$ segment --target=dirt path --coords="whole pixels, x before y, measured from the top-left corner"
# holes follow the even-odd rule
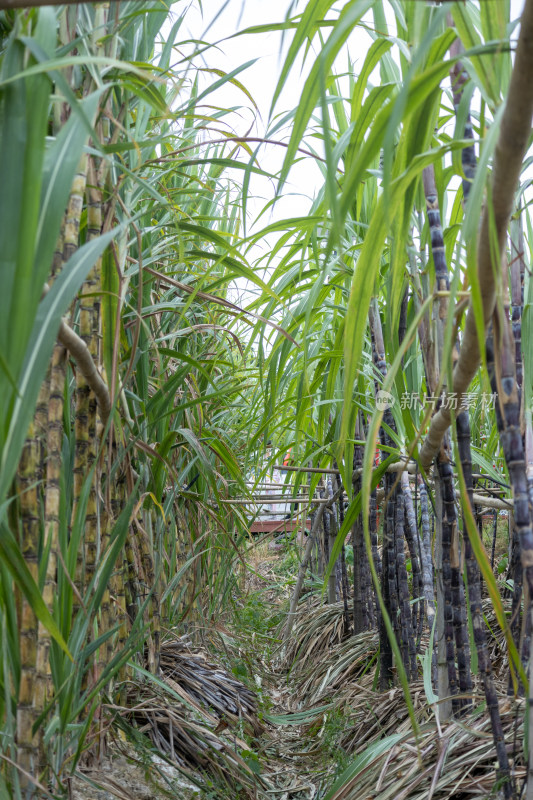
[[[194,800],[317,800],[325,796],[338,775],[344,772],[342,797],[347,800],[371,797],[381,800],[451,800],[500,797],[495,785],[494,752],[489,718],[480,695],[475,698],[473,715],[440,728],[435,722],[434,710],[428,703],[423,678],[409,685],[419,732],[415,738],[401,687],[379,695],[375,690],[378,639],[375,631],[347,637],[341,604],[325,605],[316,591],[303,599],[286,654],[282,650],[280,634],[298,567],[298,550],[292,545],[274,553],[266,545],[248,553],[250,565],[240,592],[233,598],[236,608],[203,630],[204,652],[212,664],[209,669],[222,672],[246,691],[253,690],[258,698],[256,717],[264,729],[256,736],[242,725],[215,720],[209,729],[237,759],[224,781],[214,780],[197,768],[189,770],[189,778],[160,760],[158,777],[144,756],[125,741],[120,742],[122,753],[113,760],[109,758],[87,777],[101,784],[100,790],[74,781],[71,796],[75,800],[162,800],[167,797]],[[511,757],[517,786],[525,774],[522,752],[523,700],[513,704],[506,699],[501,705],[505,739]],[[491,660],[495,668],[505,664],[503,640],[494,622],[495,635],[491,641]],[[365,768],[351,779],[344,770],[352,770],[365,749]],[[507,683],[501,682],[502,697]],[[243,768],[248,776],[242,784]],[[489,605],[483,611],[490,617]],[[173,701],[175,709],[184,709]]]
[[[245,761],[258,776],[258,796],[278,800],[314,800],[330,781],[336,765],[335,752],[322,719],[302,708],[282,656],[278,627],[285,616],[292,585],[292,575],[298,559],[296,548],[273,551],[265,544],[252,553],[250,569],[245,578],[243,591],[237,601],[238,609],[212,628],[204,637],[208,656],[258,694],[258,716],[265,727],[260,736],[254,739],[247,738],[250,750],[242,751]],[[144,755],[121,736],[110,748],[105,757],[91,769],[85,767],[82,777],[73,778],[70,786],[71,800],[159,800],[171,796],[186,800],[204,797],[208,800],[231,800],[235,797],[222,786],[201,789],[159,758],[155,771]]]

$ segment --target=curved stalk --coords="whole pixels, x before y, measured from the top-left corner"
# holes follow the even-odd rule
[[[509,798],[513,796],[513,789],[510,777],[509,764],[499,709],[498,696],[492,671],[492,667],[487,645],[487,637],[482,608],[481,583],[479,570],[465,523],[463,529],[463,543],[467,576],[470,608],[474,637],[478,659],[478,668],[480,673],[491,722],[491,726],[498,762],[499,777],[503,779],[504,797]],[[458,448],[463,476],[470,505],[474,510],[472,468],[468,411],[462,411],[456,419]]]
[[[480,347],[479,336],[485,334],[492,317],[496,300],[496,285],[495,276],[500,274],[501,259],[505,250],[507,227],[512,211],[517,184],[530,137],[533,108],[533,83],[530,79],[533,69],[533,0],[526,0],[521,20],[520,34],[505,108],[502,118],[491,178],[490,200],[485,204],[479,233],[477,257],[477,273],[483,320],[483,332],[478,332],[473,303],[469,301],[461,350],[454,370],[451,390],[455,393],[459,407],[480,363]],[[444,403],[433,417],[426,437],[419,453],[419,463],[423,469],[428,469],[439,449],[443,437],[451,422],[451,410],[448,403]]]

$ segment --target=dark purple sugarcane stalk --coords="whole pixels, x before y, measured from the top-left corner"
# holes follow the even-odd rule
[[[522,376],[523,372],[521,338],[521,328],[524,298],[524,281],[525,269],[523,223],[520,205],[517,210],[517,216],[511,220],[511,262],[510,266],[511,284],[511,312],[512,328],[515,345],[515,362],[516,378],[519,388],[522,389]]]
[[[461,580],[459,562],[455,566],[452,558],[452,591],[454,606],[454,618],[455,640],[457,651],[457,664],[459,676],[459,689],[462,695],[469,695],[472,691],[472,677],[470,671],[470,649],[468,645],[468,637],[466,617],[463,613],[465,609],[464,587]],[[472,459],[468,460],[470,452],[470,422],[467,411],[460,411],[457,417],[457,435],[459,443],[459,454],[464,473],[465,469],[470,482],[469,498],[472,503],[474,494],[474,488],[472,480]],[[481,598],[481,588],[478,569],[477,574],[477,585],[473,589]],[[464,696],[462,702],[464,708],[471,705],[472,701],[470,697]],[[466,525],[463,518],[463,532],[466,536]],[[459,538],[459,533],[456,524],[455,535]],[[458,541],[457,543],[457,562],[459,560]],[[466,460],[463,462],[463,454]],[[470,582],[468,586],[470,592]]]
[[[369,630],[375,627],[374,600],[375,594],[373,588],[373,584],[366,550],[363,546],[362,583],[363,605],[363,623],[365,630]]]
[[[408,286],[404,292],[401,304],[398,325],[398,331],[399,345],[401,345],[405,336],[407,329],[407,315],[409,294],[408,291]]]
[[[473,130],[471,120],[470,111],[468,110],[465,121],[464,138],[473,140],[471,145],[462,149],[461,155],[463,174],[462,184],[463,192],[463,203],[466,204],[475,175],[477,163],[475,150]],[[450,74],[452,86],[454,108],[457,116],[463,95],[464,88],[469,78],[467,73],[461,61],[455,61],[450,70]],[[457,38],[452,44],[450,48],[450,55],[452,58],[461,54],[464,50],[461,41]],[[449,24],[453,26],[453,22],[449,16]]]
[[[453,474],[449,460],[449,441],[446,437],[437,459],[438,472],[443,500],[442,537],[442,568],[444,595],[444,630],[447,668],[450,683],[449,688],[454,713],[460,712],[462,701],[454,696],[459,688],[463,693],[471,688],[470,664],[467,655],[468,638],[464,605],[464,591],[461,593],[461,582],[458,529],[455,508],[455,498],[453,482]],[[435,266],[436,286],[438,291],[449,292],[449,282],[434,170],[432,166],[424,169],[423,178],[432,251]],[[438,333],[439,355],[442,355],[445,323],[448,312],[447,295],[440,297]],[[458,685],[455,664],[456,656],[459,679]]]
[[[413,598],[415,601],[412,607],[413,611],[412,618],[413,631],[417,631],[417,639],[418,637],[418,628],[421,627],[424,615],[424,603],[421,571],[419,559],[420,545],[418,528],[408,473],[406,471],[401,474],[401,485],[404,498],[405,515],[407,524],[405,526],[405,536],[409,551],[411,560],[413,581]]]
[[[363,615],[362,568],[362,559],[361,555],[363,535],[363,531],[360,518],[358,518],[352,527],[354,575],[354,594],[353,599],[354,621],[354,636],[364,630]]]
[[[369,525],[371,541],[372,555],[376,570],[379,576],[381,576],[382,567],[381,566],[381,560],[378,547],[378,535],[377,512],[377,496],[375,488],[371,494],[369,508]]]
[[[349,637],[351,630],[348,604],[349,592],[348,576],[347,572],[345,543],[343,540],[341,552],[341,579],[344,622],[344,635]],[[340,491],[338,510],[340,527],[342,527],[344,520],[344,494],[342,480],[339,474],[337,477],[337,487]],[[334,468],[337,468],[337,464],[334,461]]]
[[[386,504],[383,528],[382,592],[384,602],[390,617],[395,635],[399,638],[398,623],[398,602],[397,579],[394,540],[395,506],[394,498],[390,497]],[[392,650],[386,629],[381,616],[380,621],[380,688],[385,690],[393,685],[393,661]],[[391,475],[385,474],[384,485],[386,496],[391,494],[393,479]]]
[[[349,611],[348,605],[349,589],[346,561],[346,554],[345,545],[343,541],[341,552],[341,564],[342,586],[343,611],[344,617],[344,635],[348,637],[351,633],[351,629]]]
[[[422,580],[423,588],[426,605],[426,613],[430,630],[432,629],[435,616],[434,585],[433,566],[429,512],[427,489],[421,475],[418,476],[421,514],[422,541],[421,542]]]
[[[362,576],[364,552],[364,534],[361,514],[359,515],[352,527],[353,569],[354,591],[353,597],[354,635],[363,631],[365,614],[363,608],[364,599],[363,592],[363,580]],[[362,481],[360,474],[363,461],[363,447],[356,444],[354,448],[353,465],[355,477],[354,482],[354,490],[356,494],[361,491]],[[355,435],[357,440],[362,440],[361,420],[358,414]]]
[[[456,536],[457,523],[455,515],[455,507],[453,487],[453,472],[449,461],[442,447],[437,463],[442,495],[442,572],[444,592],[443,602],[445,647],[446,653],[446,662],[448,674],[449,692],[452,697],[452,708],[454,713],[460,712],[461,702],[458,696],[458,685],[455,661],[455,644],[454,607],[452,595],[452,540]]]
[[[398,622],[398,597],[396,557],[394,527],[395,523],[395,498],[393,490],[394,478],[390,473],[386,473],[384,479],[384,487],[386,500],[384,514],[383,537],[383,558],[381,579],[382,583],[381,589],[385,606],[390,617],[395,635],[400,638]],[[373,362],[384,380],[387,373],[384,344],[379,311],[376,305],[370,305],[369,314]],[[380,618],[380,686],[383,691],[393,685],[393,661],[391,644],[382,618]],[[389,447],[394,444],[385,426],[381,424],[379,434],[381,444]],[[395,431],[395,423],[390,406],[383,412],[383,420],[391,431]],[[379,389],[379,383],[375,381],[376,393]]]
[[[433,631],[436,615],[434,585],[434,578],[432,548],[432,533],[430,525],[428,497],[426,485],[420,473],[418,479],[420,502],[420,522],[422,531],[421,542],[421,555],[422,579],[427,619],[429,629]],[[434,635],[432,659],[432,679],[435,690],[438,682],[437,671],[438,658],[437,653],[438,645],[437,636]],[[435,519],[432,514],[433,526]]]
[[[491,327],[486,344],[487,365],[492,391],[496,394],[495,413],[500,440],[509,471],[514,500],[512,551],[510,568],[513,580],[512,608],[510,626],[511,633],[516,646],[520,650],[521,611],[522,601],[522,581],[524,576],[522,547],[524,542],[528,545],[528,528],[531,533],[531,525],[529,511],[529,495],[526,473],[524,444],[520,427],[520,390],[516,380],[514,347],[512,345],[512,330],[507,316],[504,316],[504,329],[499,348],[501,358],[498,362],[500,373],[495,369],[496,346],[493,327]],[[513,682],[509,674],[508,695],[514,695]],[[524,687],[520,685],[519,691],[523,695]],[[514,473],[511,472],[511,460]],[[533,534],[531,540],[533,549]]]
[[[404,496],[403,491],[395,491],[396,500],[395,549],[399,601],[402,659],[407,673],[411,675],[412,680],[416,679],[418,673],[415,642],[413,631],[412,617],[405,556],[405,547],[404,524],[405,515]]]
[[[465,603],[465,595],[460,566],[459,543],[459,531],[456,519],[453,535],[458,545],[452,544],[452,599],[454,632],[456,648],[457,667],[459,684],[459,691],[462,696],[461,701],[461,707],[470,706],[471,700],[468,696],[472,690],[472,682],[470,666],[470,653]]]
[[[493,535],[492,539],[491,560],[491,569],[494,570],[495,556],[497,533],[498,513],[497,509],[493,509]]]
[[[338,590],[341,586],[341,576],[339,560],[337,558],[330,574],[328,581],[328,602],[333,603],[337,602],[338,594]],[[328,514],[329,520],[329,543],[328,548],[330,555],[333,551],[338,531],[338,522],[336,504],[332,504]],[[332,481],[328,478],[326,489],[326,497],[331,500],[334,496]]]
[[[370,497],[369,510],[369,530],[371,542],[372,558],[378,575],[381,579],[382,570],[382,566],[378,548],[377,508],[377,503],[376,490],[373,490]],[[368,607],[369,623],[371,628],[375,628],[377,622],[380,618],[381,614],[379,605],[376,594],[373,589],[372,579],[370,573],[370,568],[367,560],[368,582]]]
[[[498,696],[494,682],[491,663],[487,645],[487,638],[483,615],[480,574],[465,523],[463,529],[463,543],[468,585],[470,609],[474,638],[478,659],[478,665],[487,704],[498,762],[498,776],[504,781],[504,796],[510,799],[513,795],[513,791],[505,742],[499,709]],[[458,447],[460,460],[471,509],[474,511],[470,427],[467,411],[462,411],[457,418],[457,427]]]
[[[525,429],[524,443],[526,463],[526,474],[530,504],[530,508],[533,508],[533,431],[531,425],[531,421],[527,419]],[[530,656],[530,648],[532,628],[532,614],[528,614],[526,618],[526,622],[524,634],[524,639],[522,643],[522,663],[527,663]],[[531,675],[531,669],[529,674]]]

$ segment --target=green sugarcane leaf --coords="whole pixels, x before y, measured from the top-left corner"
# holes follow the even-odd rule
[[[83,245],[69,260],[40,304],[35,319],[31,336],[27,348],[19,385],[19,397],[15,398],[8,422],[5,445],[0,455],[0,503],[4,500],[17,466],[23,444],[56,339],[61,319],[89,271],[107,246],[120,231],[121,227],[117,228]]]
[[[368,84],[369,78],[376,66],[390,50],[393,44],[392,40],[385,38],[378,38],[373,43],[367,52],[363,66],[355,84],[352,94],[351,105],[351,120],[355,121],[358,119],[364,96],[368,89]]]
[[[336,795],[338,791],[344,788],[360,774],[365,768],[378,759],[389,750],[403,738],[407,738],[411,734],[403,734],[399,733],[385,737],[374,743],[366,747],[341,774],[334,783],[323,799],[324,800],[332,800]]]
[[[10,571],[16,584],[26,598],[37,618],[43,625],[66,655],[72,660],[68,647],[62,636],[56,623],[47,608],[37,585],[29,570],[16,540],[6,524],[2,522],[0,526],[0,551],[3,561]]]
[[[457,459],[457,471],[459,482],[463,517],[474,554],[482,575],[485,580],[499,626],[504,634],[513,668],[511,675],[515,679],[515,670],[523,684],[527,697],[528,691],[528,679],[515,643],[505,611],[497,582],[491,567],[490,560],[485,550],[474,516],[466,486],[461,460]],[[455,448],[457,449],[457,438],[455,424],[452,428]]]
[[[278,183],[278,193],[284,184],[291,166],[296,156],[298,147],[307,127],[310,118],[319,100],[320,85],[319,76],[321,70],[324,75],[328,73],[340,49],[344,44],[357,24],[372,4],[369,0],[352,0],[344,6],[335,25],[322,49],[319,57],[312,67],[308,78],[305,83],[294,118],[293,128]]]

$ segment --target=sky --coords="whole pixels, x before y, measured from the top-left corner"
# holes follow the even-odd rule
[[[240,135],[248,132],[255,136],[263,136],[267,131],[272,99],[288,43],[282,41],[282,34],[277,32],[233,36],[236,32],[254,26],[283,21],[291,4],[291,0],[203,0],[202,4],[192,3],[185,17],[185,28],[192,38],[218,43],[217,47],[209,50],[205,55],[206,63],[229,72],[246,62],[255,59],[255,63],[238,76],[250,92],[258,107],[258,114],[242,107],[249,105],[249,100],[233,86],[219,90],[217,101],[222,107],[241,106],[241,110],[235,113],[232,123]],[[262,218],[255,229],[278,219],[306,215],[312,200],[322,183],[320,170],[311,158],[306,158],[293,167],[282,197],[272,210]],[[306,75],[300,64],[295,65],[276,105],[277,114],[297,107]],[[248,232],[254,230],[253,221],[259,214],[266,201],[275,194],[275,182],[254,176],[251,185],[252,200],[248,204]],[[258,165],[273,173],[281,167],[285,150],[281,147],[262,145]],[[356,63],[362,63],[371,39],[365,33],[358,33],[349,40],[350,57]],[[523,0],[511,0],[511,19],[519,16],[523,6]],[[249,260],[257,262],[265,252],[256,247],[249,255]],[[284,132],[277,133],[275,138],[288,140],[289,128]],[[244,291],[243,296],[233,298],[244,302],[252,298]],[[300,11],[305,3],[301,2],[297,5]],[[308,62],[312,61],[311,53]]]
[[[210,50],[206,58],[211,66],[215,65],[229,72],[244,63],[255,60],[254,64],[238,77],[249,90],[259,109],[259,115],[254,119],[252,113],[244,114],[234,122],[239,131],[246,131],[253,124],[251,135],[263,136],[267,129],[271,103],[286,48],[282,46],[282,34],[275,32],[252,34],[231,38],[235,32],[244,30],[248,27],[283,21],[289,7],[289,0],[204,0],[202,15],[198,6],[194,3],[187,15],[185,23],[194,38],[201,38],[203,33],[208,41],[221,41],[217,50]],[[295,193],[280,202],[276,217],[306,213],[309,207],[309,198],[313,197],[320,182],[320,172],[310,162],[295,168],[288,187]],[[284,90],[277,105],[278,111],[293,109],[297,106],[306,74],[296,69]],[[284,153],[283,147],[265,146],[260,151],[260,160],[271,173],[281,166]],[[238,90],[230,87],[220,92],[220,96],[230,104],[245,105],[248,101]],[[268,185],[257,179],[255,189],[271,197],[272,184]],[[259,203],[252,206],[250,215],[259,210]]]
[[[242,112],[235,116],[234,125],[239,132],[247,132],[251,125],[250,135],[264,136],[268,131],[272,99],[290,39],[279,32],[243,35],[233,38],[235,32],[254,26],[283,21],[291,4],[290,0],[204,0],[201,11],[197,4],[192,4],[185,18],[185,25],[192,38],[219,43],[218,47],[205,54],[206,63],[229,72],[244,63],[255,60],[238,78],[247,87],[258,107],[258,114]],[[275,195],[276,182],[253,175],[247,213],[248,233],[253,233],[273,221],[287,218],[307,215],[312,202],[323,182],[320,170],[312,158],[305,158],[293,166],[282,195],[273,207],[254,224],[266,203]],[[296,63],[277,102],[274,117],[295,108],[298,104],[309,66],[302,67],[301,61]],[[281,167],[285,153],[283,146],[262,145],[259,152],[258,165],[269,172],[276,173]],[[243,106],[250,102],[236,88],[228,86],[218,93],[221,106]],[[232,300],[244,304],[251,301],[257,292],[249,284],[240,281],[233,291]],[[250,251],[248,259],[256,265],[268,252],[268,239]],[[370,38],[363,34],[359,51],[363,59]],[[289,141],[290,128],[275,134],[275,140]]]

